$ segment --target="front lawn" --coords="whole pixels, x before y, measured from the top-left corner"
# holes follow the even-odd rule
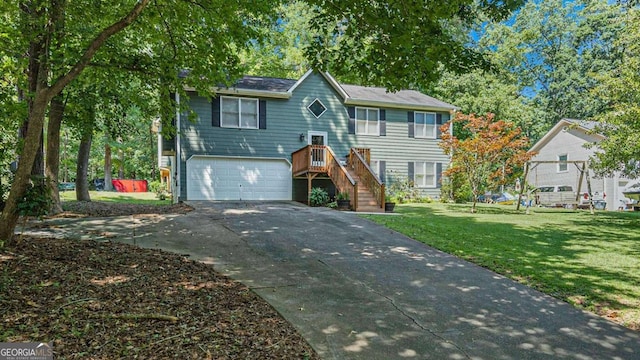
[[[116,203],[136,204],[155,205],[167,205],[171,204],[171,200],[159,200],[154,192],[132,192],[128,193],[111,191],[90,191],[90,197],[92,201],[98,201]],[[65,202],[75,201],[76,197],[75,191],[61,191],[60,193],[61,201]]]
[[[523,210],[517,212],[513,206],[481,205],[476,214],[470,214],[470,205],[446,204],[410,204],[397,206],[395,210],[403,216],[388,216],[368,215],[370,219],[433,247],[480,265],[582,308],[593,312],[633,329],[640,330],[640,213],[620,212],[598,212],[592,216],[586,211],[535,209],[527,216]]]

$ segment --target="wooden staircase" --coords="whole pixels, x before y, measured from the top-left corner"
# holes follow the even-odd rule
[[[350,176],[358,183],[357,210],[359,212],[372,212],[383,213],[385,208],[382,208],[378,205],[374,196],[364,183],[360,179],[355,170],[348,167],[346,169]]]
[[[322,174],[326,174],[334,184],[338,192],[348,193],[351,209],[360,212],[384,212],[385,185],[373,172],[369,165],[370,160],[369,149],[363,148],[351,148],[346,166],[340,162],[331,148],[323,145],[308,145],[292,153],[292,170],[294,178],[306,178],[308,187],[308,202],[311,193],[313,179]]]

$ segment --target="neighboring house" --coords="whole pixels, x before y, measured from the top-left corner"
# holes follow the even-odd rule
[[[557,161],[557,163],[532,163],[527,179],[530,184],[536,187],[559,186],[571,186],[574,192],[578,190],[581,172],[578,168],[583,165],[576,166],[572,161],[587,161],[594,152],[593,148],[588,149],[583,146],[588,143],[595,144],[604,139],[603,135],[593,132],[596,122],[570,119],[562,119],[530,149],[538,153],[531,161]],[[590,171],[591,190],[594,198],[604,196],[608,210],[616,210],[630,202],[621,192],[634,181],[618,176],[598,178]],[[583,175],[580,187],[580,196],[587,192],[587,178]]]
[[[333,194],[339,191],[349,193],[353,207],[362,210],[383,207],[384,184],[409,177],[426,196],[439,197],[440,176],[450,160],[439,147],[439,126],[449,120],[453,106],[413,90],[407,90],[391,93],[382,88],[338,84],[330,74],[311,70],[298,80],[245,76],[231,88],[215,88],[216,98],[209,99],[190,91],[187,102],[198,118],[191,122],[185,114],[177,114],[176,124],[179,131],[175,138],[161,140],[164,165],[171,168],[174,200],[307,200],[311,186],[322,186]]]

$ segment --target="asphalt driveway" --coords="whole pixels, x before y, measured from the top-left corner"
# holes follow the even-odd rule
[[[329,359],[571,359],[640,359],[640,334],[585,312],[482,268],[438,251],[352,214],[319,208],[311,208],[293,203],[189,202],[197,210],[186,215],[163,218],[124,218],[86,220],[78,225],[83,229],[108,229],[114,232],[112,238],[145,247],[160,248],[188,255],[195,259],[213,264],[217,270],[243,282],[265,299],[296,327],[322,357]]]

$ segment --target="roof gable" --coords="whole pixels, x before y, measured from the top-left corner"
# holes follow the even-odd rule
[[[593,136],[599,139],[604,139],[603,135],[593,132],[597,124],[596,122],[591,121],[563,118],[542,137],[537,143],[533,145],[530,151],[538,152],[553,139],[556,135],[562,131],[565,131],[569,128],[579,129],[585,133]]]

